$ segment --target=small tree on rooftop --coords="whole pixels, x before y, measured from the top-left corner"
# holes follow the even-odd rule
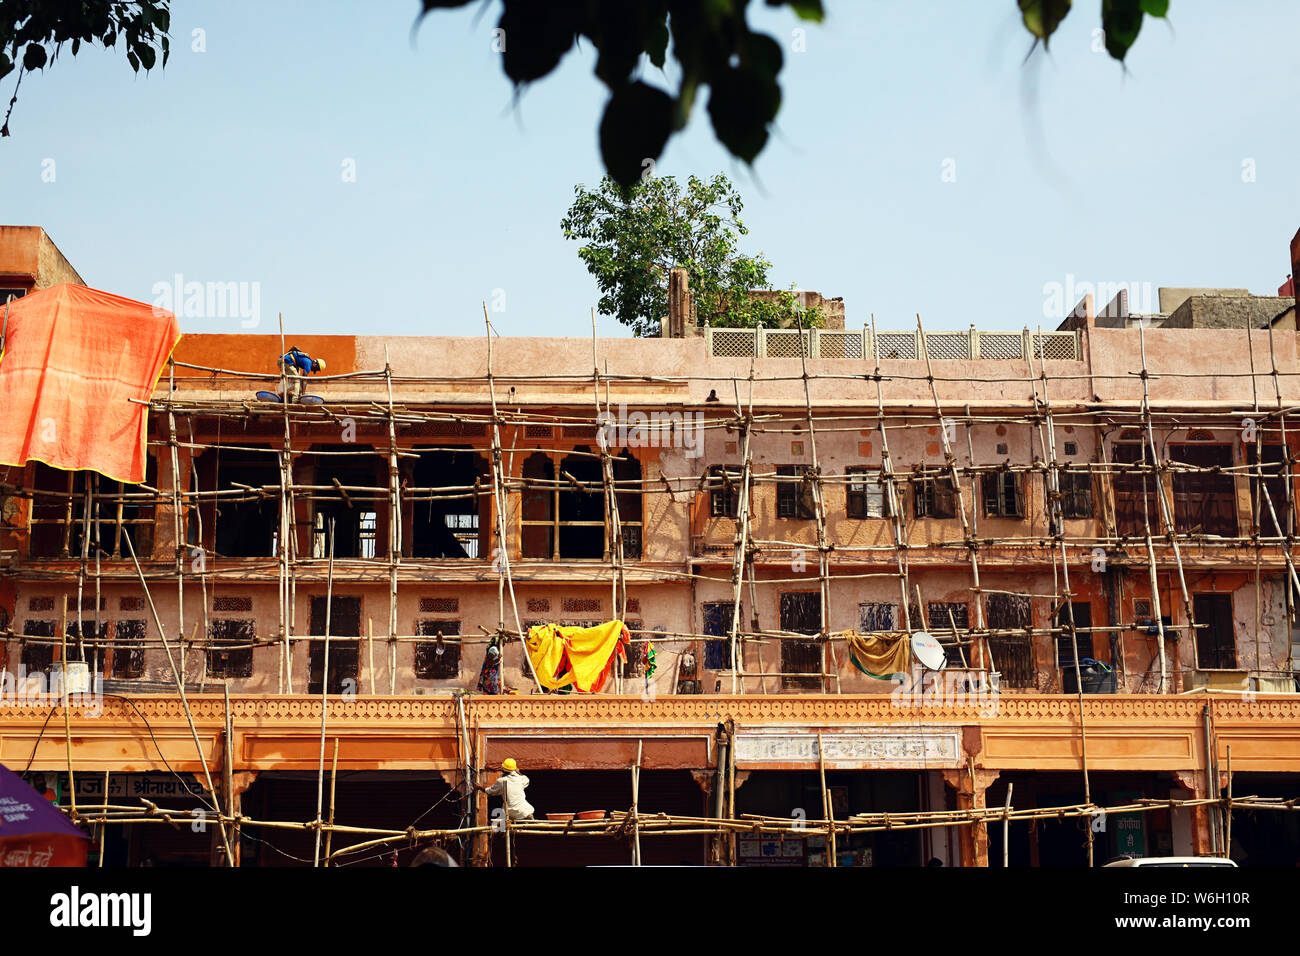
[[[576,186],[574,202],[561,222],[565,237],[582,243],[578,253],[600,288],[599,311],[632,328],[636,336],[659,335],[661,319],[667,315],[669,271],[676,267],[687,269],[698,324],[719,327],[819,326],[824,323],[819,310],[800,311],[793,288],[772,297],[754,297],[751,290],[768,288],[771,263],[760,253],[748,255],[738,251],[739,238],[749,233],[740,217],[744,202],[726,175],[718,174],[707,181],[691,175],[684,185],[674,177],[648,177],[625,189],[606,176],[594,190]]]

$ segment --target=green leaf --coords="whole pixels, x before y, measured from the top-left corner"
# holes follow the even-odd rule
[[[138,73],[140,66],[139,60],[134,52],[128,51],[127,58],[134,71]]]
[[[646,167],[645,160],[658,158],[672,130],[674,113],[674,101],[666,92],[637,81],[615,90],[606,107],[599,131],[600,148],[606,168],[614,181],[623,186],[629,186],[638,181]]]
[[[136,48],[138,56],[145,70],[148,71],[154,67],[156,60],[155,50],[146,43],[139,43]]]
[[[1143,15],[1141,7],[1141,0],[1102,0],[1102,24],[1104,32],[1106,49],[1113,58],[1122,62],[1137,37],[1141,27]]]
[[[4,53],[0,51],[0,78],[2,78],[12,71],[13,67],[13,64],[9,57]]]
[[[1166,17],[1169,7],[1169,0],[1141,0],[1141,8],[1145,14],[1158,18],[1162,18]]]
[[[1050,39],[1071,8],[1071,0],[1017,0],[1024,24],[1028,31],[1043,42],[1046,48]]]
[[[30,71],[43,68],[47,61],[47,54],[44,48],[38,43],[31,43],[25,48],[23,59],[23,65],[25,70]]]
[[[816,22],[821,22],[824,18],[824,11],[821,0],[766,0],[768,6],[776,7],[781,6],[789,6],[799,19]]]

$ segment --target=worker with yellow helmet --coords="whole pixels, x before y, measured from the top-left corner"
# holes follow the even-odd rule
[[[506,758],[501,765],[503,773],[492,785],[486,788],[475,786],[475,790],[483,792],[490,796],[502,795],[508,820],[514,821],[534,819],[534,808],[525,799],[525,791],[529,784],[529,778],[518,771],[517,762],[512,758]]]

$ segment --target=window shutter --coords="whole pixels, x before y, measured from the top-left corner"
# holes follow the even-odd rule
[[[1016,473],[1011,473],[1006,476],[1010,485],[1011,503],[1014,507],[1014,511],[1011,513],[1018,517],[1024,517],[1026,513],[1023,489],[1023,485]]]
[[[955,489],[950,478],[936,479],[934,487],[935,501],[934,512],[936,516],[950,518],[955,516]]]
[[[981,484],[982,489],[983,511],[986,516],[996,516],[998,512],[998,475],[989,473],[983,476]]]

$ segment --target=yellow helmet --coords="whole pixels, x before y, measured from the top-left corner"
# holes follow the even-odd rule
[[[507,772],[513,772],[517,770],[517,762],[512,758],[506,758],[502,763],[502,769]]]

